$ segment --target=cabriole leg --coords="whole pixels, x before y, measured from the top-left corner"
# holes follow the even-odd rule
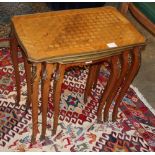
[[[33,144],[36,140],[36,136],[38,132],[38,97],[39,89],[39,85],[41,70],[41,64],[39,64],[41,63],[37,64],[34,66],[33,64],[32,69],[32,93],[31,97],[32,103],[32,126],[33,124],[32,131],[32,137],[31,141]]]
[[[117,94],[118,91],[121,86],[122,83],[128,70],[128,65],[129,51],[125,51],[121,56],[120,60],[121,64],[121,72],[119,78],[118,77],[116,84],[115,82],[115,86],[112,91],[108,97],[105,108],[104,113],[104,121],[107,121],[109,116],[109,109],[112,103],[112,102]]]
[[[140,47],[136,47],[132,50],[134,51],[131,51],[132,56],[132,60],[130,68],[126,79],[125,80],[125,81],[120,93],[119,94],[119,95],[116,100],[112,116],[112,120],[115,121],[116,121],[118,110],[118,108],[123,98],[134,78],[138,72],[138,71],[140,67]]]
[[[117,65],[118,60],[118,56],[113,56],[111,59],[111,72],[109,81],[108,81],[102,97],[100,102],[99,105],[97,113],[97,118],[98,122],[100,122],[102,118],[102,110],[104,106],[107,99],[107,98],[111,92],[116,82],[117,78],[116,78],[118,75],[118,63]]]
[[[27,60],[25,54],[23,54],[24,64],[25,72],[27,87],[27,93],[26,108],[28,109],[30,107],[31,101],[31,91],[32,93],[31,88],[32,90],[31,83],[31,65]]]
[[[45,71],[44,76],[42,80],[43,83],[42,88],[43,86],[42,91],[42,129],[41,140],[45,139],[46,130],[47,124],[47,114],[48,104],[48,100],[50,88],[51,77],[54,71],[55,65],[56,64],[46,64],[46,70],[45,68],[44,73]]]
[[[12,61],[14,69],[15,75],[15,82],[17,94],[16,101],[16,105],[19,105],[20,99],[20,77],[18,65],[18,43],[14,33],[12,29],[10,36],[11,37],[10,44],[10,49]]]
[[[84,103],[88,102],[87,101],[88,96],[91,94],[91,90],[92,86],[95,87],[97,82],[98,74],[99,74],[100,66],[99,64],[92,64],[91,66],[90,64],[88,76],[87,80],[86,85],[84,96]]]
[[[54,87],[55,87],[54,90],[54,116],[53,129],[52,134],[53,136],[56,132],[58,124],[58,120],[59,114],[60,108],[59,110],[60,106],[59,108],[61,96],[61,88],[63,81],[65,70],[65,65],[61,64],[58,64],[57,74],[56,77]]]

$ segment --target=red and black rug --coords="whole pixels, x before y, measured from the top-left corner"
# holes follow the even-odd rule
[[[19,52],[21,88],[22,95],[21,98],[20,106],[15,106],[15,99],[16,95],[14,79],[14,71],[12,65],[9,48],[1,48],[0,51],[0,151],[74,151],[72,152],[81,151],[89,151],[93,152],[102,151],[132,151],[136,152],[143,151],[155,151],[155,112],[149,105],[138,91],[137,89],[132,86],[129,89],[121,104],[118,115],[118,120],[114,123],[110,121],[105,123],[99,124],[96,123],[96,115],[98,104],[98,100],[103,92],[109,73],[107,64],[102,67],[98,80],[97,87],[92,91],[92,95],[88,99],[87,105],[83,103],[83,96],[88,70],[87,68],[74,68],[66,71],[62,89],[59,122],[57,133],[55,136],[51,136],[53,109],[53,103],[52,94],[53,92],[51,80],[51,92],[49,96],[48,121],[47,134],[46,140],[42,141],[39,140],[39,133],[38,135],[36,144],[32,145],[30,143],[32,130],[31,115],[31,108],[26,114],[25,109],[25,105],[27,93],[26,88],[25,73],[21,55]],[[41,132],[41,113],[39,116],[39,128]],[[111,108],[113,108],[114,102]]]

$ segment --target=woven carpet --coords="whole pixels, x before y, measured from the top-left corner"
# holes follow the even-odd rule
[[[25,105],[27,93],[26,88],[25,73],[21,53],[19,52],[21,88],[22,95],[21,96],[20,106],[15,106],[15,99],[16,95],[14,79],[14,72],[11,61],[9,48],[1,48],[0,51],[0,151],[70,151],[74,152],[79,151],[89,151],[94,152],[101,151],[135,151],[133,152],[142,151],[155,151],[155,112],[150,107],[137,89],[132,86],[129,89],[120,106],[117,121],[114,123],[110,121],[105,123],[97,124],[96,121],[96,114],[99,100],[103,91],[110,73],[108,64],[104,64],[100,71],[97,85],[95,89],[94,89],[86,104],[83,103],[83,95],[88,71],[88,67],[82,68],[71,68],[66,71],[62,88],[61,102],[60,107],[59,124],[57,132],[55,136],[51,136],[53,109],[53,100],[52,96],[53,92],[52,86],[53,80],[51,82],[51,88],[49,96],[48,117],[47,135],[45,141],[40,141],[39,137],[40,133],[38,134],[36,143],[32,145],[30,144],[31,134],[32,133],[31,108],[26,114],[25,109]],[[39,111],[39,129],[41,133],[41,115]],[[114,105],[114,102],[110,108],[110,119],[111,117],[111,112]],[[39,105],[41,104],[40,91],[39,93]]]

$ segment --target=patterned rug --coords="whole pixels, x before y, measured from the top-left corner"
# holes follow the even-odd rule
[[[129,152],[134,151],[134,152],[141,151],[155,151],[155,113],[153,109],[149,108],[149,105],[138,91],[137,89],[132,86],[129,89],[121,104],[118,115],[118,120],[114,123],[110,121],[105,123],[97,124],[96,121],[96,114],[99,100],[106,84],[109,73],[109,67],[107,63],[101,68],[98,80],[97,87],[94,89],[86,104],[83,103],[83,95],[88,71],[88,67],[82,68],[72,68],[66,71],[62,88],[59,122],[57,133],[55,136],[51,136],[53,109],[53,100],[52,96],[53,92],[52,86],[53,80],[51,82],[51,90],[49,96],[48,119],[47,135],[45,141],[40,141],[39,137],[40,132],[37,137],[37,142],[33,145],[30,144],[32,129],[31,116],[31,108],[26,114],[25,109],[25,105],[27,93],[26,89],[25,74],[21,53],[19,52],[21,87],[22,94],[21,99],[20,106],[15,106],[15,101],[16,93],[14,85],[14,72],[11,61],[9,48],[1,48],[0,51],[0,151],[61,151],[70,151],[74,152],[81,151],[99,152],[106,151],[125,151]],[[41,133],[41,115],[39,111],[39,129]],[[110,116],[111,118],[111,113],[114,103],[113,103],[110,109]],[[39,96],[39,105],[41,101]]]

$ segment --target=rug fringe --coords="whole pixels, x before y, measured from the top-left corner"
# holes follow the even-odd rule
[[[139,92],[138,88],[132,85],[130,85],[130,89],[131,88],[135,91],[137,95],[140,99],[146,106],[146,108],[147,106],[149,110],[155,115],[155,110],[148,102],[144,97],[140,91]]]

